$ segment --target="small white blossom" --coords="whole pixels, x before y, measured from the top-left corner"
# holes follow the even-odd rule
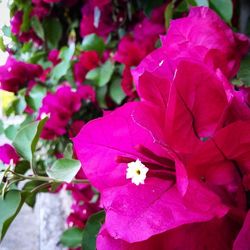
[[[149,169],[138,159],[136,161],[128,163],[128,166],[126,176],[127,179],[131,179],[131,182],[135,184],[135,185],[144,184],[144,180],[146,179],[146,175]]]

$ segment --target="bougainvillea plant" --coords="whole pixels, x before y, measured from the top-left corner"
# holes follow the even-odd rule
[[[4,118],[0,123],[0,131],[7,142],[0,146],[0,240],[4,237],[9,226],[25,203],[33,207],[38,192],[58,192],[62,189],[68,190],[72,197],[71,211],[67,219],[68,228],[61,237],[61,244],[71,249],[126,250],[182,249],[201,250],[205,249],[214,250],[220,249],[248,250],[250,243],[249,191],[250,187],[250,83],[249,58],[250,38],[245,34],[239,32],[242,5],[240,1],[190,0],[173,1],[81,0],[31,0],[24,1],[14,0],[10,5],[11,25],[3,27],[4,37],[9,37],[11,42],[0,39],[1,49],[9,54],[6,64],[0,67],[0,85],[3,103]]]

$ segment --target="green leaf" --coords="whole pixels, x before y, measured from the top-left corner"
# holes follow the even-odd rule
[[[28,42],[24,43],[21,49],[21,53],[31,52],[30,51],[32,50],[33,42]]]
[[[4,199],[2,198],[0,198],[0,239],[2,240],[7,230],[11,223],[14,219],[18,213],[21,208],[23,204],[21,194],[21,192],[17,190],[9,190],[5,195]]]
[[[101,227],[104,222],[105,215],[104,211],[101,211],[91,216],[88,220],[84,228],[82,236],[82,248],[85,250],[96,250],[96,238],[99,231]]]
[[[17,133],[19,126],[20,125],[11,125],[7,127],[4,131],[5,135],[8,139],[13,140],[15,137]]]
[[[64,231],[60,238],[60,243],[64,246],[70,248],[76,248],[81,246],[82,238],[82,230],[78,228],[74,227],[73,227]]]
[[[72,159],[73,153],[73,147],[72,143],[68,143],[66,146],[66,147],[63,153],[64,157],[64,158],[68,159]]]
[[[103,109],[107,108],[106,99],[107,90],[108,90],[107,86],[104,86],[96,89],[96,94],[99,106],[102,108],[105,108]]]
[[[27,160],[32,164],[33,159],[33,155],[43,127],[48,118],[49,117],[45,117],[45,118],[39,121],[36,121],[24,126],[17,132],[16,136],[13,141],[13,145],[17,151],[23,158]]]
[[[113,63],[109,60],[107,60],[103,65],[90,71],[87,73],[86,78],[87,80],[91,80],[95,86],[99,87],[103,87],[104,86],[109,82],[111,78],[115,68]]]
[[[47,42],[50,49],[57,48],[58,46],[59,41],[61,40],[62,34],[63,31],[62,26],[58,18],[45,18],[43,22],[44,35],[45,39]]]
[[[65,61],[69,62],[71,59],[74,53],[75,49],[75,44],[71,43],[69,47],[62,47],[61,51],[60,52],[59,57],[64,61]]]
[[[30,163],[28,161],[22,160],[23,161],[19,161],[16,166],[15,168],[15,172],[19,174],[25,174],[30,168]]]
[[[21,95],[17,96],[17,100],[16,98],[12,103],[12,106],[15,112],[15,114],[20,115],[22,114],[26,107],[26,104],[25,97]]]
[[[70,62],[75,50],[75,44],[71,43],[69,47],[64,47],[62,48],[60,54],[60,58],[63,60],[53,68],[51,72],[51,78],[54,85],[57,84],[58,80],[65,75],[70,67]]]
[[[31,207],[33,208],[34,206],[35,205],[37,192],[33,192],[31,193],[32,190],[42,184],[44,183],[40,181],[32,181],[34,180],[26,182],[22,189],[25,193],[25,203]],[[48,188],[44,189],[46,190],[39,190],[39,192],[47,192],[48,190]]]
[[[98,84],[99,87],[101,87],[105,85],[109,82],[114,71],[114,67],[115,68],[113,63],[109,60],[108,60],[101,66],[100,71],[100,76]]]
[[[165,23],[165,27],[168,28],[169,28],[170,22],[173,16],[174,5],[172,1],[171,3],[168,4],[164,12]]]
[[[29,96],[27,98],[28,103],[31,108],[36,111],[40,108],[43,99],[46,94],[46,88],[40,85],[35,85],[31,90],[29,93]]]
[[[209,7],[209,1],[207,0],[186,0],[188,4],[192,5],[193,6],[205,6]]]
[[[228,23],[230,23],[232,18],[233,12],[233,5],[231,0],[210,0],[210,5],[224,20]]]
[[[123,101],[126,96],[124,92],[121,87],[121,80],[118,78],[117,78],[113,80],[110,86],[110,95],[113,100],[119,105],[120,105],[122,101]]]
[[[56,161],[54,163],[47,171],[48,176],[57,180],[67,182],[67,183],[71,182],[77,173],[80,169],[81,165],[79,161],[77,160],[72,159],[68,159],[62,158],[64,159],[59,159]]]
[[[240,82],[241,84],[235,84],[238,85],[243,85],[249,87],[250,87],[250,55],[248,55],[248,56],[244,58],[241,62],[240,69],[237,75],[237,77],[239,81],[238,83]]]
[[[88,51],[92,50],[96,51],[100,54],[102,54],[105,49],[105,44],[103,39],[95,34],[91,34],[86,36],[85,36],[82,42],[82,49]]]
[[[11,31],[9,26],[5,25],[2,27],[2,31],[4,35],[4,36],[9,37],[11,37]]]
[[[195,0],[195,1],[198,7],[199,6],[205,6],[209,7],[209,1],[207,0]]]
[[[42,59],[43,59],[46,54],[44,51],[35,51],[29,59],[28,62],[31,63],[35,64],[37,63]]]
[[[31,20],[31,24],[34,30],[38,36],[39,37],[43,40],[44,40],[44,32],[43,27],[39,20],[36,16],[33,16]]]
[[[96,68],[91,70],[86,74],[86,79],[89,80],[90,80],[94,83],[96,83],[93,85],[97,85],[98,81],[99,81],[100,73],[100,68]]]

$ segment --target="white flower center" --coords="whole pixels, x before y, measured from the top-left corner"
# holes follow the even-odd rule
[[[136,161],[128,163],[128,169],[127,167],[126,177],[127,179],[131,179],[131,182],[135,184],[135,185],[144,184],[144,180],[146,179],[146,175],[149,169],[138,159]]]

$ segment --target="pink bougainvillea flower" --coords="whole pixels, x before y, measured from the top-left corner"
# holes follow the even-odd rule
[[[69,130],[69,134],[70,138],[72,138],[76,136],[79,132],[85,123],[83,123],[85,122],[81,120],[78,120],[74,121],[71,125]]]
[[[80,33],[82,37],[89,34],[94,33],[105,38],[107,37],[110,32],[114,29],[114,24],[112,18],[112,5],[110,4],[103,4],[96,6],[94,6],[92,1],[88,0],[84,5],[82,9],[82,17],[80,25]],[[95,11],[101,12],[100,13],[100,18],[99,18],[95,20]]]
[[[59,54],[60,52],[56,49],[54,49],[50,51],[48,55],[48,60],[52,62],[54,66],[58,64],[59,62],[60,64],[61,59],[59,58]]]
[[[158,66],[157,70],[150,72],[144,71],[142,64],[135,73],[135,77],[138,91],[142,101],[138,106],[135,116],[136,121],[149,130],[150,130],[156,140],[162,143],[170,145],[176,151],[192,151],[199,140],[205,137],[211,136],[219,126],[224,113],[230,104],[232,98],[231,94],[227,94],[225,87],[233,91],[233,87],[229,85],[227,81],[223,81],[220,77],[207,67],[201,64],[188,61],[181,61],[175,71],[174,78],[170,72],[164,71],[165,64]],[[143,117],[143,112],[152,114],[147,118]],[[182,141],[188,139],[185,144]]]
[[[28,83],[35,78],[40,76],[41,75],[43,71],[41,66],[34,64],[27,63],[19,61],[17,61],[14,57],[10,56],[9,57],[6,63],[6,64],[0,67],[0,88],[8,91],[15,92],[16,92],[23,87],[27,86]]]
[[[143,44],[146,48],[147,53],[151,52],[155,47],[155,44],[158,39],[159,39],[159,35],[164,33],[165,31],[164,23],[156,23],[151,20],[147,18],[143,18],[145,19],[140,23],[136,25],[133,31],[135,40]]]
[[[47,139],[52,139],[58,136],[62,135],[66,133],[66,127],[74,112],[78,111],[81,105],[81,99],[79,95],[75,92],[68,86],[62,86],[54,93],[48,93],[47,95],[43,100],[42,105],[39,111],[39,118],[44,114],[49,115],[49,118],[45,125],[41,135],[42,138]]]
[[[64,135],[69,128],[70,133],[75,133],[77,128],[79,128],[79,122],[78,125],[73,123],[73,127],[70,128],[69,122],[72,121],[73,115],[76,112],[81,108],[82,102],[83,100],[88,103],[89,102],[95,102],[95,93],[93,87],[87,85],[83,85],[79,87],[76,91],[72,89],[67,85],[60,86],[55,93],[48,93],[42,101],[42,105],[39,111],[39,119],[45,114],[49,115],[49,118],[45,125],[41,135],[42,138],[47,139],[52,139],[58,136]]]
[[[192,8],[188,16],[172,21],[170,27],[166,36],[162,37],[162,45],[166,48],[168,57],[172,59],[186,57],[192,57],[197,60],[200,60],[210,65],[215,69],[220,68],[227,77],[233,77],[238,70],[242,56],[246,54],[249,48],[249,39],[244,35],[235,33],[227,26],[215,12],[208,8],[204,7],[198,7],[196,8]]]
[[[11,27],[11,31],[14,35],[18,35],[21,29],[23,14],[23,12],[21,11],[17,11],[11,19],[10,23]]]
[[[229,55],[222,59],[225,63],[219,67],[204,64],[206,55],[213,48],[200,46],[207,53],[193,56],[200,51],[195,42],[184,48],[184,55],[175,51],[175,45],[166,45],[167,38],[163,43],[163,47],[146,57],[134,72],[134,78],[141,101],[128,103],[103,117],[86,124],[74,140],[74,144],[77,156],[82,163],[86,176],[101,193],[101,204],[106,212],[105,224],[98,238],[98,248],[103,249],[115,248],[126,249],[144,249],[147,240],[149,247],[154,237],[164,234],[162,249],[183,249],[186,245],[188,249],[231,249],[233,242],[246,214],[246,200],[242,177],[246,177],[244,182],[248,187],[250,137],[246,135],[250,128],[250,122],[237,115],[230,121],[228,114],[235,112],[237,105],[241,105],[240,97],[229,83],[223,73],[229,78],[235,69],[224,67],[228,65],[226,59],[231,58],[230,50],[222,53]],[[198,28],[196,37],[198,41],[203,41],[204,35]],[[194,12],[210,13],[207,8],[196,8]],[[205,239],[198,245],[199,239]],[[237,62],[237,55],[233,55],[234,58]],[[208,57],[216,62],[216,58]],[[210,17],[205,15],[205,21]],[[216,233],[209,234],[210,230]],[[189,22],[185,20],[187,27]],[[228,229],[232,227],[236,230]]]
[[[145,48],[140,44],[137,42],[135,40],[131,35],[127,35],[123,37],[119,43],[117,52],[115,53],[114,58],[117,61],[126,65],[130,66],[134,66],[138,65],[143,58],[147,55]],[[128,52],[129,50],[129,54]]]
[[[50,8],[50,6],[42,1],[38,1],[38,3],[33,6],[31,14],[33,16],[39,17],[37,18],[41,19],[45,17],[49,14]]]
[[[18,40],[23,43],[27,42],[31,41],[30,40],[39,45],[41,45],[43,41],[38,37],[32,28],[24,32],[21,29],[22,24],[23,20],[23,12],[21,11],[17,11],[12,18],[10,22],[11,30],[12,33],[16,36],[17,36]],[[37,12],[40,10],[34,10],[34,11],[32,14],[36,15],[36,11],[38,15],[39,14],[41,13]]]
[[[126,66],[125,67],[124,71],[123,69],[122,77],[121,86],[124,92],[127,96],[132,98],[133,100],[136,96],[137,98],[137,95],[134,84],[133,85],[133,80],[130,68]]]
[[[101,191],[102,197],[101,203],[106,211],[106,220],[105,225],[113,237],[122,239],[131,242],[145,240],[151,236],[179,226],[183,224],[209,220],[216,216],[222,216],[227,212],[227,208],[221,203],[219,198],[214,194],[205,190],[200,190],[205,199],[212,203],[197,209],[188,209],[190,204],[182,198],[175,184],[176,174],[174,161],[166,148],[154,143],[151,134],[135,123],[131,116],[132,112],[136,107],[138,103],[130,103],[103,117],[85,125],[79,134],[74,140],[75,149],[78,157],[84,164],[84,170],[86,175],[97,188]],[[138,158],[149,170],[149,176],[145,179],[145,184],[137,186],[132,183],[126,177],[127,162],[135,162]]]
[[[158,78],[154,73],[145,72],[140,78],[140,92],[143,101],[138,103],[130,103],[101,118],[86,124],[74,141],[77,156],[84,165],[85,174],[90,180],[101,192],[101,204],[106,212],[105,226],[107,233],[100,233],[98,244],[112,244],[109,246],[121,246],[125,249],[130,249],[129,243],[146,240],[153,236],[164,232],[171,235],[170,240],[166,235],[161,245],[166,246],[170,249],[174,249],[183,245],[183,241],[172,241],[173,237],[185,239],[190,249],[197,244],[197,239],[206,235],[213,228],[221,228],[208,240],[203,241],[192,249],[203,249],[210,246],[219,249],[222,245],[226,249],[230,249],[245,216],[246,202],[245,194],[242,183],[242,175],[248,172],[250,159],[249,154],[250,137],[245,136],[250,128],[250,121],[234,122],[223,128],[217,126],[230,101],[223,86],[224,82],[220,82],[215,73],[205,66],[192,62],[183,61],[179,65],[172,81],[165,78]],[[136,185],[126,175],[131,162],[135,163],[139,160],[148,169],[148,173]],[[227,231],[228,241],[220,240],[217,248],[211,240],[216,235],[221,239],[221,229],[231,226],[236,229]],[[161,122],[167,120],[171,123],[176,120],[175,125],[169,127],[174,134],[169,135],[168,131]],[[172,99],[167,98],[172,90],[176,93],[171,96],[176,107],[169,104],[176,116],[168,112],[168,103],[172,103]],[[174,141],[168,140],[174,135],[177,141],[182,137],[182,143],[190,146],[189,150]],[[163,118],[155,115],[154,104],[158,107]],[[215,102],[217,108],[211,111],[206,106]],[[143,249],[144,243],[135,243],[135,249]],[[196,240],[185,238],[187,230]],[[179,116],[179,123],[182,119],[187,120],[185,127],[177,122]],[[201,112],[196,101],[200,103],[205,113]],[[200,99],[202,95],[207,104]],[[193,87],[198,92],[196,97]],[[181,78],[182,74],[189,78]],[[155,87],[154,82],[158,84],[158,88]],[[188,142],[183,143],[186,137]],[[145,111],[146,104],[149,108]],[[139,166],[136,171],[141,170]],[[188,86],[183,82],[187,81]]]
[[[86,75],[89,70],[96,68],[99,64],[100,60],[97,52],[95,51],[86,51],[84,52],[83,52],[79,55],[78,62],[75,63],[73,69],[74,73],[74,77],[77,84],[80,84],[84,82],[85,78]]]
[[[9,164],[12,160],[16,165],[17,161],[18,163],[19,157],[16,152],[14,148],[10,145],[9,144],[5,144],[1,146],[0,147],[0,162],[4,163],[5,164]]]
[[[79,95],[81,99],[85,99],[84,100],[89,102],[89,101],[94,103],[96,100],[96,95],[95,91],[93,87],[89,85],[80,85],[77,90],[77,94]]]
[[[137,96],[133,83],[132,77],[130,71],[130,66],[136,66],[140,63],[143,58],[155,49],[155,44],[160,34],[163,34],[165,30],[164,23],[162,19],[153,18],[149,19],[150,18],[144,18],[141,22],[136,25],[131,33],[124,36],[119,43],[118,48],[114,56],[115,60],[123,64],[125,64],[125,68],[123,72],[122,79],[122,86],[123,90],[127,96],[133,99]]]

